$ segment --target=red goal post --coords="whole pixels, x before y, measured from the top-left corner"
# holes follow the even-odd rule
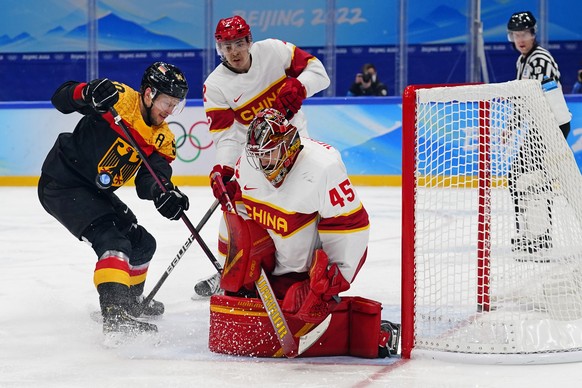
[[[574,157],[562,135],[537,81],[525,80],[497,84],[463,85],[417,85],[406,88],[403,99],[402,222],[402,357],[407,358],[419,356],[486,363],[544,363],[582,360],[582,212],[582,179]]]

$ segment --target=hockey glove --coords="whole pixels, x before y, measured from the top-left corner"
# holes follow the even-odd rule
[[[214,197],[221,203],[221,208],[223,211],[227,211],[226,205],[227,201],[219,184],[215,181],[215,177],[221,179],[226,189],[226,193],[233,203],[240,198],[240,188],[236,180],[231,180],[234,175],[234,170],[232,167],[219,165],[215,165],[210,174],[210,182]],[[218,172],[218,176],[214,175]]]
[[[300,109],[303,101],[306,97],[306,90],[302,83],[298,79],[290,77],[285,82],[281,88],[277,97],[273,103],[273,107],[285,115],[287,119],[291,119]]]
[[[104,113],[114,106],[119,99],[119,94],[117,89],[113,83],[109,79],[105,78],[106,79],[96,79],[88,83],[83,90],[82,94],[84,102],[94,107],[97,112]]]
[[[319,249],[315,251],[312,265],[309,272],[310,278],[304,281],[296,283],[290,287],[286,294],[282,304],[282,310],[306,322],[316,323],[322,321],[335,307],[339,301],[338,294],[349,289],[351,285],[342,275],[336,263],[329,265],[329,260],[327,255],[323,250]]]
[[[163,192],[161,188],[155,185],[154,192],[154,204],[161,215],[171,220],[176,220],[180,219],[184,211],[188,210],[189,206],[189,202],[188,197],[184,194],[176,187],[174,187],[172,183],[166,181],[165,186],[167,191]]]

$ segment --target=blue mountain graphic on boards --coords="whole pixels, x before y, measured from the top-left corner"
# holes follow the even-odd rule
[[[144,49],[192,49],[193,47],[185,42],[175,38],[151,32],[145,28],[133,22],[121,18],[112,13],[98,20],[98,41],[99,47],[106,46],[105,49],[129,50]],[[72,38],[86,39],[87,35],[87,24],[74,29],[64,36]]]
[[[452,40],[458,39],[462,34],[466,33],[467,17],[459,11],[449,6],[439,6],[424,18],[417,18],[411,21],[408,27],[408,38],[410,43],[441,43]]]
[[[5,46],[3,45],[13,44],[16,42],[20,42],[27,41],[31,39],[34,39],[27,33],[22,33],[18,35],[12,38],[11,39],[8,35],[4,35],[0,36],[0,47]]]
[[[111,12],[98,20],[98,48],[103,51],[126,50],[186,50],[193,49],[193,46],[179,39],[159,33],[152,32],[136,23],[121,18]],[[83,24],[67,32],[62,26],[55,26],[41,37],[35,38],[24,32],[12,38],[6,35],[0,36],[0,48],[5,52],[50,52],[75,51],[85,51],[87,47],[87,38],[88,24]]]
[[[402,155],[401,138],[403,129],[399,128],[384,134],[370,139],[364,143],[356,146],[344,149],[341,153],[349,174],[358,175],[400,175],[402,172],[401,165]]]

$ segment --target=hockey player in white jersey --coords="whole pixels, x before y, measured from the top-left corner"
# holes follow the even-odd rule
[[[307,136],[306,121],[301,108],[304,99],[313,95],[328,87],[330,80],[321,62],[312,55],[290,43],[275,39],[269,39],[253,42],[250,27],[242,17],[234,16],[219,20],[215,34],[216,48],[222,62],[206,79],[203,89],[203,102],[210,129],[216,149],[216,163],[210,175],[219,172],[227,185],[233,174],[234,163],[241,153],[246,137],[247,127],[258,111],[264,108],[273,107],[285,113],[287,117],[303,136]],[[218,291],[219,274],[214,274],[209,278],[198,283],[195,288],[197,295],[208,296]]]
[[[226,295],[211,296],[211,311],[210,348],[215,352],[245,355],[276,356],[278,347],[275,339],[274,349],[268,340],[255,341],[251,338],[267,338],[272,328],[267,322],[257,322],[252,311],[262,304],[257,302],[254,283],[259,277],[258,265],[264,268],[291,328],[296,327],[298,331],[307,323],[318,323],[332,313],[331,325],[308,355],[354,355],[364,357],[385,357],[394,352],[398,334],[398,326],[380,319],[381,306],[379,302],[357,297],[340,297],[340,293],[348,290],[366,259],[369,235],[369,222],[368,215],[355,189],[352,185],[338,151],[329,145],[299,136],[298,130],[278,111],[270,107],[259,112],[250,124],[244,153],[235,166],[235,178],[228,193],[235,201],[238,215],[225,213],[226,221],[220,234],[224,239],[226,261],[221,283]],[[346,338],[346,347],[338,346],[339,338]],[[272,242],[274,250],[261,248]],[[344,322],[351,322],[352,328],[348,329]],[[235,311],[224,306],[238,306]],[[357,333],[348,330],[361,330]]]

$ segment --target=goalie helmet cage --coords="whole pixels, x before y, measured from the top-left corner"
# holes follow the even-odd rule
[[[403,98],[402,263],[402,357],[429,357],[443,360],[492,364],[558,363],[582,360],[582,178],[572,152],[560,131],[537,80],[522,80],[496,84],[438,85],[414,85],[406,88]]]

